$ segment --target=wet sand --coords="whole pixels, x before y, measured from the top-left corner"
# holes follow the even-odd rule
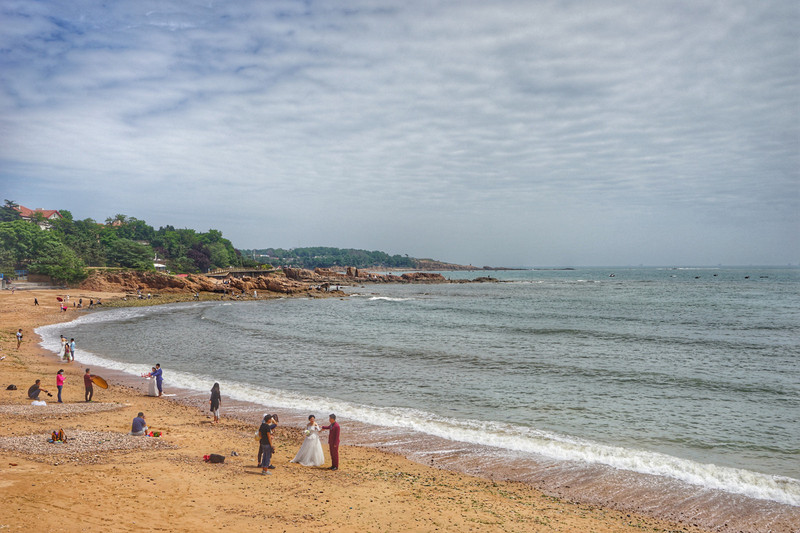
[[[95,400],[109,409],[83,410],[74,407],[83,404],[82,370],[77,363],[63,363],[41,349],[33,333],[34,327],[75,318],[81,311],[59,312],[55,304],[56,291],[1,291],[0,302],[2,321],[0,376],[0,437],[47,436],[55,428],[80,436],[111,431],[120,440],[139,438],[125,436],[137,411],[145,411],[150,428],[163,431],[163,447],[103,449],[102,442],[82,437],[81,448],[66,454],[29,453],[42,450],[4,447],[0,438],[0,529],[25,531],[57,522],[64,531],[134,530],[209,531],[227,528],[278,531],[298,531],[313,528],[328,531],[704,531],[716,530],[791,531],[793,516],[782,514],[766,528],[754,522],[712,527],[696,528],[698,513],[663,521],[650,507],[638,512],[625,510],[626,493],[640,491],[626,487],[626,480],[601,472],[548,487],[541,479],[553,480],[559,465],[542,463],[536,476],[526,480],[503,463],[464,461],[471,456],[425,438],[414,444],[413,461],[406,458],[412,443],[401,439],[381,439],[380,430],[342,420],[343,440],[340,471],[305,467],[289,463],[302,442],[303,415],[286,412],[277,431],[276,470],[264,477],[255,466],[256,443],[253,437],[260,414],[268,409],[243,402],[226,402],[223,391],[222,423],[211,424],[204,395],[181,390],[171,399],[147,397],[144,379],[112,372],[102,372],[112,387],[105,391],[95,387]],[[54,394],[41,414],[31,414],[25,392],[37,377]],[[60,368],[66,368],[65,404],[55,405],[55,373]],[[71,297],[112,299],[120,294],[72,291]],[[201,457],[212,452],[227,456],[224,464],[205,464]],[[14,331],[23,327],[25,342],[17,351]],[[593,501],[585,487],[602,482]],[[686,508],[709,509],[709,501],[698,501]],[[16,383],[18,391],[5,391],[8,383]],[[533,487],[543,484],[550,496]],[[42,305],[32,306],[35,295]]]

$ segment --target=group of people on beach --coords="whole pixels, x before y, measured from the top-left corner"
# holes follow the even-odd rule
[[[91,373],[89,368],[86,368],[83,378],[84,382],[85,402],[92,402],[94,390],[92,377],[94,377]],[[39,397],[42,391],[49,396],[53,396],[48,390],[41,388],[41,380],[37,379],[33,385],[27,390],[28,399],[35,401],[40,401]],[[64,369],[59,369],[56,375],[57,399],[57,403],[63,403],[62,398],[62,392],[66,381],[66,377],[64,373]]]
[[[74,362],[75,358],[75,350],[76,346],[75,339],[71,338],[69,342],[62,334],[61,337],[61,352],[63,360],[69,362]]]
[[[329,431],[328,443],[331,462],[330,470],[338,471],[339,463],[338,451],[340,439],[340,427],[334,414],[329,414],[329,425],[321,426],[317,424],[315,415],[310,415],[304,432],[305,438],[299,450],[291,462],[307,466],[321,466],[325,461],[320,438],[320,431]],[[274,441],[274,431],[278,424],[278,414],[265,414],[256,435],[259,444],[258,455],[258,464],[262,469],[262,475],[268,475],[275,467],[272,463],[272,456],[275,450]],[[214,383],[209,401],[214,424],[219,423],[222,400],[219,383]],[[76,345],[74,337],[69,341],[61,334],[61,357],[68,362],[74,362]],[[139,412],[132,422],[130,435],[137,436],[146,435],[148,430],[144,412]],[[93,402],[94,387],[93,376],[87,367],[83,376],[84,382],[84,402]],[[154,378],[160,398],[163,394],[163,371],[159,362],[143,377]],[[39,402],[41,393],[53,396],[47,389],[42,388],[40,379],[36,379],[27,392],[28,399]],[[59,369],[56,375],[57,403],[63,403],[62,394],[67,379],[64,369]],[[23,331],[21,327],[16,333],[18,349],[22,342]]]
[[[317,423],[314,415],[309,415],[305,433],[306,437],[299,450],[291,462],[307,466],[321,466],[324,462],[324,456],[319,436],[320,431],[329,431],[328,442],[332,465],[328,470],[337,471],[339,466],[338,450],[339,446],[340,427],[336,420],[336,414],[329,414],[330,425],[320,427]],[[262,469],[262,475],[269,475],[271,470],[275,468],[271,461],[275,450],[273,438],[273,432],[279,423],[277,414],[265,414],[256,437],[259,442],[258,464]]]
[[[321,431],[329,431],[328,445],[332,464],[330,470],[337,471],[339,466],[339,457],[338,453],[340,438],[340,427],[334,414],[329,414],[329,425],[321,426],[317,425],[315,415],[310,415],[305,430],[305,438],[299,450],[291,462],[300,464],[304,466],[321,466],[325,460],[319,435]],[[278,414],[265,413],[255,438],[259,443],[257,466],[262,467],[262,475],[269,475],[275,467],[272,463],[272,456],[275,451],[274,440],[274,432],[279,422]],[[211,390],[211,396],[209,402],[214,424],[218,423],[220,419],[221,396],[219,383],[214,383]]]

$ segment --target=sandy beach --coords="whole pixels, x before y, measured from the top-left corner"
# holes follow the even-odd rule
[[[222,422],[212,425],[209,413],[181,402],[146,396],[144,390],[108,372],[110,389],[95,389],[95,402],[83,403],[82,369],[75,363],[65,363],[41,349],[33,330],[38,326],[74,319],[82,312],[71,307],[63,314],[56,305],[57,290],[0,292],[0,354],[6,358],[0,362],[0,473],[0,530],[19,531],[56,527],[64,531],[123,531],[134,530],[213,531],[222,529],[258,531],[515,531],[556,531],[635,532],[703,531],[689,524],[670,523],[641,515],[561,500],[541,493],[525,483],[494,481],[418,464],[392,453],[368,447],[342,446],[340,471],[329,472],[329,456],[324,467],[311,468],[289,463],[302,442],[301,426],[278,426],[274,474],[263,477],[256,466],[255,423],[228,417],[223,393]],[[132,418],[143,410],[152,429],[163,431],[163,438],[127,437]],[[31,407],[25,391],[38,378],[53,397],[44,396],[47,407]],[[109,302],[123,294],[70,290],[71,298],[101,298]],[[57,369],[65,368],[64,404],[55,403]],[[65,444],[46,443],[51,431],[63,428],[70,440]],[[227,456],[223,464],[207,464],[201,459],[212,452]],[[23,344],[16,350],[15,331],[23,328]],[[347,421],[342,419],[343,435],[348,431]],[[5,390],[13,382],[18,390]],[[33,306],[35,296],[41,305]]]

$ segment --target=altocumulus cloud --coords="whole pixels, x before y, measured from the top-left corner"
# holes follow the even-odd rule
[[[799,137],[800,127],[799,9],[794,2],[526,2],[522,1],[284,2],[12,2],[0,3],[0,182],[7,198],[30,204],[71,209],[76,216],[102,219],[120,211],[157,224],[221,229],[238,247],[324,245],[363,247],[478,264],[783,263],[800,261]]]

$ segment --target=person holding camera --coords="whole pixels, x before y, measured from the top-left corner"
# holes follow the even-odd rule
[[[277,426],[278,419],[277,415],[271,415],[267,414],[264,418],[259,430],[261,451],[261,460],[260,465],[262,468],[262,475],[267,475],[272,473],[268,470],[276,468],[271,463],[271,457],[275,450],[273,442],[273,437],[272,432]]]
[[[37,379],[33,385],[29,388],[27,394],[29,399],[37,401],[41,392],[44,392],[48,394],[48,396],[53,396],[50,392],[45,389],[40,388],[40,384],[41,380]]]

